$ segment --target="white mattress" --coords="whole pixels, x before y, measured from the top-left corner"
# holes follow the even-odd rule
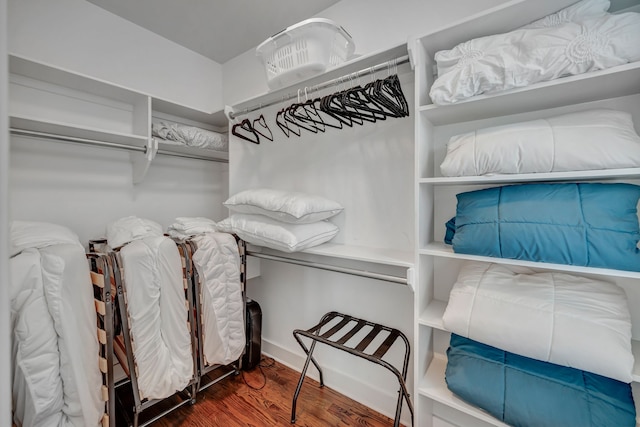
[[[182,265],[176,244],[169,238],[162,236],[152,236],[131,242],[120,250],[124,273],[124,282],[127,298],[127,305],[135,358],[138,370],[138,387],[143,398],[156,399],[165,398],[186,387],[193,377],[193,364],[190,331],[188,327],[188,310],[183,285]]]
[[[96,317],[88,266],[82,245],[78,244],[51,245],[41,249],[26,249],[11,259],[11,313],[13,337],[12,342],[14,422],[23,426],[98,426],[105,410],[100,395],[102,382],[98,366],[98,344],[96,336]]]
[[[194,238],[198,248],[192,257],[201,282],[201,304],[204,312],[202,317],[203,333],[203,352],[207,364],[228,364],[238,359],[241,355],[245,345],[244,317],[242,292],[240,278],[240,259],[236,240],[230,233],[208,233]]]

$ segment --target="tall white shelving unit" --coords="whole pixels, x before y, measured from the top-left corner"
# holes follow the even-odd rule
[[[636,390],[640,380],[640,328],[640,279],[640,273],[455,254],[443,241],[446,221],[455,215],[457,193],[505,184],[537,181],[564,182],[591,181],[619,181],[637,183],[640,179],[640,169],[451,178],[440,176],[439,167],[446,153],[446,144],[451,136],[476,129],[530,120],[594,108],[608,108],[626,111],[633,115],[636,131],[640,131],[640,63],[633,63],[602,71],[560,79],[500,93],[479,96],[453,105],[439,106],[432,104],[428,94],[434,79],[434,54],[439,50],[452,48],[457,44],[473,38],[509,31],[562,8],[574,1],[510,1],[482,15],[409,41],[409,45],[415,70],[415,96],[416,102],[415,141],[416,267],[414,366],[414,404],[416,408],[416,426],[425,427],[506,425],[487,413],[459,399],[447,389],[444,374],[450,333],[444,329],[442,318],[451,288],[463,263],[468,260],[528,266],[540,271],[561,271],[616,283],[626,291],[632,315],[634,339],[632,343],[636,359],[634,390],[637,402],[640,398]]]

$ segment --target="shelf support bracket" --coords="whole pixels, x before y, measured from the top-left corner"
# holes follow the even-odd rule
[[[152,162],[156,155],[158,150],[158,142],[153,138],[149,138],[147,141],[145,152],[143,153],[134,152],[130,153],[130,158],[132,165],[132,180],[134,185],[141,183],[144,179]]]

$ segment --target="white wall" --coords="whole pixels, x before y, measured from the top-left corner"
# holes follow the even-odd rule
[[[9,281],[8,266],[9,253],[8,248],[8,229],[7,225],[8,211],[8,184],[9,155],[7,89],[8,85],[7,78],[7,39],[6,35],[7,21],[7,7],[6,0],[0,0],[0,379],[0,425],[8,427],[11,423],[11,405],[10,356],[10,310],[8,286]]]
[[[8,0],[9,49],[10,53],[120,85],[148,95],[207,112],[214,112],[222,109],[222,72],[220,64],[169,41],[83,0]]]
[[[447,26],[454,22],[505,2],[508,0],[457,0],[441,1],[409,0],[342,0],[316,16],[333,20],[344,27],[351,35],[355,43],[357,55],[365,55],[405,43],[410,35],[418,35]],[[232,105],[268,90],[265,72],[260,60],[255,55],[255,49],[252,49],[222,65],[224,82],[223,93],[225,104]]]
[[[185,159],[159,155],[155,158],[145,179],[141,184],[132,185],[129,152],[13,136],[11,140],[11,192],[10,203],[12,219],[53,222],[69,227],[77,233],[84,244],[90,239],[104,236],[105,224],[121,217],[134,215],[155,220],[166,228],[177,216],[201,216],[219,220],[227,215],[221,203],[226,199],[228,192],[228,165],[199,160]]]

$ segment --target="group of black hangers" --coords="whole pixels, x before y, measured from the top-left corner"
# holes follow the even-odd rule
[[[409,116],[409,108],[397,75],[392,75],[382,79],[378,79],[367,84],[363,87],[359,85],[333,94],[292,104],[278,111],[275,121],[286,137],[293,135],[300,136],[303,130],[314,133],[323,132],[328,128],[342,129],[345,125],[352,128],[354,124],[361,125],[367,122],[371,123],[391,117],[396,118]],[[245,119],[241,122],[234,125],[232,129],[233,134],[245,140],[259,144],[261,136],[273,142],[273,136],[262,114],[258,119],[252,121]]]

